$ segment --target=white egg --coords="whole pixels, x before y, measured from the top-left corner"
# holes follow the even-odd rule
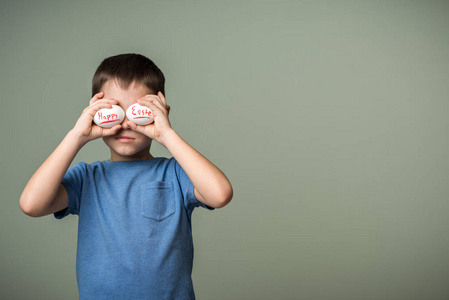
[[[112,108],[108,109],[109,108],[104,108],[97,111],[93,118],[94,123],[101,127],[108,128],[109,128],[117,124],[119,124],[123,122],[125,116],[125,112],[124,111],[120,106],[116,105],[112,105]]]
[[[137,103],[136,103],[128,107],[126,114],[126,115],[128,119],[136,124],[141,125],[146,125],[152,123],[154,119],[153,113],[151,109],[145,106],[143,106]]]

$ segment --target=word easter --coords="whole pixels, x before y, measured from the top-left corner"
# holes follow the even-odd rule
[[[117,124],[121,124],[124,119],[125,114],[123,110],[120,106],[114,105],[113,104],[111,109],[106,108],[100,109],[94,116],[94,123],[101,127],[105,128],[109,128]]]
[[[152,112],[150,108],[141,105],[137,103],[136,103],[132,105],[127,109],[126,114],[127,118],[136,124],[141,125],[146,125],[151,123],[154,121],[154,117]]]

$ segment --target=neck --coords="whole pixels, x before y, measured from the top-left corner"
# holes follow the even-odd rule
[[[143,160],[147,160],[155,158],[151,155],[151,153],[147,151],[143,151],[139,153],[137,153],[133,155],[127,156],[123,156],[111,151],[111,156],[110,160],[111,162],[116,161],[126,161]]]

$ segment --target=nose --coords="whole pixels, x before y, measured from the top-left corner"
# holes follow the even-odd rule
[[[129,119],[126,117],[126,114],[125,117],[122,123],[121,122],[122,128],[123,129],[129,129],[129,127],[127,123]]]

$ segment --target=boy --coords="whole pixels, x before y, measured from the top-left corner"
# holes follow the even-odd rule
[[[33,217],[38,217],[53,214],[58,220],[70,214],[78,214],[77,279],[80,299],[195,299],[191,276],[193,260],[193,245],[191,231],[191,212],[197,205],[210,209],[224,207],[231,200],[233,192],[230,182],[221,171],[182,139],[172,128],[168,118],[169,108],[164,96],[164,75],[151,60],[139,54],[122,54],[105,59],[98,68],[93,78],[92,98],[73,128],[54,151],[32,176],[21,195],[20,206],[24,213]],[[137,125],[127,119],[111,128],[103,128],[91,123],[97,110],[119,105],[126,111],[128,107],[136,102],[153,110],[154,122],[148,125]],[[110,160],[96,162],[91,164],[79,163],[69,169],[71,163],[79,150],[87,143],[101,136],[110,150]],[[154,139],[169,150],[173,158],[154,158],[150,153],[150,146]]]

